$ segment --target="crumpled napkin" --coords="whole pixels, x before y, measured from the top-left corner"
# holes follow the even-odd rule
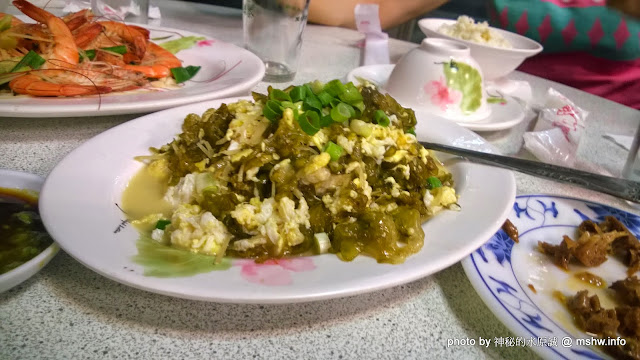
[[[359,4],[355,6],[355,17],[357,30],[365,35],[364,48],[364,53],[362,65],[389,64],[390,62],[388,43],[388,34],[382,31],[379,16],[379,6],[376,4]]]
[[[541,161],[557,165],[571,167],[575,166],[577,150],[583,133],[588,112],[575,105],[572,101],[552,88],[548,90],[546,101],[540,113],[533,132],[524,132],[524,147]]]
[[[140,16],[140,7],[135,0],[110,0],[106,1],[98,0],[93,0],[89,1],[83,0],[66,0],[63,10],[64,13],[72,13],[84,9],[91,8],[94,13],[99,16],[105,16],[108,18],[116,20],[126,20],[127,16]],[[148,13],[149,19],[160,19],[161,17],[160,11],[158,7],[151,3],[150,2]]]

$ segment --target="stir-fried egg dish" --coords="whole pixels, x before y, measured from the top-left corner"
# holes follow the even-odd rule
[[[384,263],[400,263],[423,247],[425,235],[421,225],[442,209],[459,209],[451,175],[434,154],[417,143],[414,130],[416,119],[412,110],[401,107],[394,99],[371,86],[358,87],[335,80],[325,84],[315,82],[282,90],[270,88],[267,95],[253,93],[254,102],[244,100],[207,110],[204,114],[187,114],[181,132],[172,142],[152,151],[152,155],[138,157],[146,164],[141,173],[158,184],[162,200],[138,212],[127,212],[127,197],[144,186],[134,178],[125,192],[125,210],[132,218],[133,224],[162,244],[220,258],[227,256],[263,260],[288,256],[333,253],[347,262],[362,253]]]

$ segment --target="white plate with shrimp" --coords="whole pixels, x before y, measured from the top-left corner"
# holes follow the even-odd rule
[[[265,70],[263,62],[251,52],[232,44],[203,35],[183,30],[146,26],[150,33],[150,39],[156,43],[192,36],[199,38],[191,48],[177,52],[176,57],[181,60],[183,67],[200,65],[200,69],[194,77],[182,84],[175,85],[157,81],[149,84],[140,89],[96,95],[69,97],[38,97],[27,95],[12,95],[11,92],[0,93],[0,116],[21,117],[65,117],[147,113],[186,104],[219,98],[246,94],[262,79]]]
[[[204,255],[205,259],[185,258],[180,254],[192,254],[183,250],[167,254],[164,248],[157,258],[153,256],[118,205],[122,204],[123,192],[132,178],[144,165],[133,157],[148,154],[149,147],[157,147],[170,141],[180,132],[185,116],[192,113],[201,114],[208,109],[235,102],[240,98],[229,98],[187,105],[147,115],[110,129],[86,142],[63,159],[48,176],[40,197],[40,209],[44,225],[52,236],[67,253],[86,266],[108,278],[136,288],[176,297],[219,302],[250,303],[291,303],[342,297],[364,293],[399,285],[430,275],[459,261],[483,244],[503,223],[512,206],[515,196],[515,179],[510,171],[476,164],[442,153],[439,157],[453,174],[461,211],[444,211],[422,225],[425,235],[424,249],[397,265],[380,264],[370,257],[360,256],[350,262],[341,261],[335,254],[328,254],[273,260],[258,264],[246,259],[226,258],[219,264],[214,264],[211,257]],[[480,136],[451,122],[417,114],[418,120],[416,131],[418,138],[488,152],[493,148]]]

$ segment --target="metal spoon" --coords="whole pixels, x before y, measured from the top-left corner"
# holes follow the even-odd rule
[[[592,190],[608,194],[623,199],[638,203],[640,203],[640,182],[606,176],[584,171],[549,164],[535,161],[504,156],[486,153],[434,143],[419,141],[425,148],[444,152],[469,158],[479,163],[495,166],[517,171],[523,173],[556,181],[568,183]]]

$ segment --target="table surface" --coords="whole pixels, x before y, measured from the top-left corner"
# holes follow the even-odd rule
[[[417,281],[399,287],[346,298],[291,305],[253,305],[208,303],[168,297],[131,288],[105,278],[86,268],[61,251],[44,269],[27,281],[0,296],[0,359],[47,358],[266,358],[440,358],[444,359],[477,358],[536,358],[531,349],[469,346],[447,347],[447,339],[488,338],[514,336],[491,312],[476,293],[459,264]],[[140,115],[39,119],[0,117],[0,168],[19,170],[46,176],[63,157],[89,138]],[[568,87],[525,74],[516,72],[509,78],[528,81],[532,85],[534,101],[541,102],[548,88],[554,87],[590,113],[578,153],[581,162],[615,175],[620,173],[627,151],[602,137],[603,133],[632,134],[637,129],[640,115],[637,111]],[[301,65],[294,83],[341,78],[361,64],[361,50],[357,45],[364,37],[353,30],[311,25],[305,30]],[[242,42],[240,11],[207,5],[166,0],[159,3],[163,18],[154,24],[202,33],[241,46]],[[637,213],[623,201],[609,196],[516,173],[517,194],[544,193],[571,196],[603,203]],[[535,125],[535,115],[529,111],[524,122],[508,130],[480,134],[505,154],[532,157],[522,147],[522,135]],[[393,62],[417,44],[390,40],[390,54]],[[252,90],[264,92],[269,84],[261,82]]]

